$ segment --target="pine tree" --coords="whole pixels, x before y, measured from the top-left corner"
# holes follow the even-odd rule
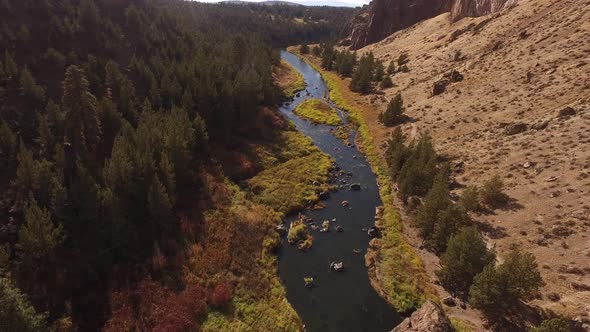
[[[361,57],[358,68],[354,71],[350,85],[351,90],[357,92],[363,93],[367,93],[371,91],[372,87],[371,83],[373,79],[374,75],[374,56],[370,53]]]
[[[45,93],[44,89],[39,85],[38,85],[31,72],[26,67],[21,71],[20,80],[19,79],[21,95],[26,99],[29,106],[34,108],[38,107],[44,103]]]
[[[175,201],[176,189],[176,183],[173,165],[169,160],[168,156],[166,154],[162,154],[159,165],[159,173],[166,190],[170,199],[171,204],[174,205]]]
[[[85,154],[95,151],[99,143],[101,131],[97,108],[97,99],[89,92],[89,84],[82,69],[76,66],[72,65],[66,71],[63,87],[62,109],[65,113],[65,135],[68,143],[71,144],[72,150],[75,154]]]
[[[484,240],[478,230],[474,227],[464,227],[461,231],[454,235],[449,239],[446,251],[441,257],[441,269],[436,272],[436,274],[443,286],[447,289],[463,298],[467,297],[470,288],[476,275],[483,271],[484,267],[495,262],[495,253],[488,250]]]
[[[172,235],[174,218],[172,208],[172,204],[164,186],[160,181],[157,175],[153,179],[152,183],[150,187],[147,199],[149,212],[151,220],[152,235],[154,239],[165,239],[167,236]]]
[[[51,220],[51,215],[49,211],[44,209],[39,208],[35,199],[31,197],[28,205],[25,211],[25,223],[18,232],[18,242],[17,247],[21,258],[26,267],[30,269],[35,269],[37,263],[45,262],[53,256],[56,249],[62,241],[63,237],[62,226],[55,226]]]
[[[36,142],[39,146],[41,151],[41,155],[47,158],[51,157],[54,144],[55,144],[54,139],[54,134],[51,130],[48,119],[47,115],[40,115],[39,118],[38,136]]]
[[[25,145],[21,142],[19,151],[17,157],[18,165],[16,175],[15,183],[18,190],[22,195],[27,195],[35,190],[38,172],[37,164],[34,159],[32,153],[27,149]]]
[[[29,302],[25,295],[8,279],[2,277],[0,280],[0,329],[4,331],[35,332],[46,331],[46,316],[42,314],[37,313],[35,309]]]
[[[402,123],[405,118],[404,112],[403,101],[401,94],[402,93],[398,93],[389,103],[385,112],[382,112],[379,116],[379,120],[386,126],[390,127]]]
[[[11,129],[6,122],[0,119],[0,159],[2,162],[0,168],[7,167],[12,164],[14,160],[15,154],[17,150],[17,137],[15,133]]]

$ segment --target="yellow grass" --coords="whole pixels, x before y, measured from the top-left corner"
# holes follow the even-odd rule
[[[273,75],[277,84],[281,89],[286,97],[290,98],[294,96],[298,91],[305,89],[305,82],[303,76],[294,68],[289,64],[286,61],[282,60],[279,66],[276,66],[273,71]]]
[[[307,99],[298,105],[294,112],[298,115],[315,123],[330,125],[335,126],[342,124],[342,120],[338,116],[335,109],[330,106],[325,102],[319,99]]]

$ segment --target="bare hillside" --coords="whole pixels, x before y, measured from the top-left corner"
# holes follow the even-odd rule
[[[460,193],[462,185],[479,184],[497,173],[503,177],[512,201],[509,208],[486,215],[473,216],[481,223],[491,246],[496,246],[500,256],[513,244],[518,244],[536,255],[546,284],[541,298],[533,302],[543,308],[586,322],[590,321],[590,60],[590,0],[522,0],[513,8],[491,15],[475,18],[465,18],[453,23],[448,12],[396,33],[380,42],[361,49],[360,53],[370,51],[386,63],[404,53],[409,55],[409,72],[396,74],[393,79],[396,86],[386,90],[384,96],[374,95],[363,97],[375,114],[367,114],[375,137],[383,148],[391,130],[377,123],[377,117],[397,91],[402,93],[408,115],[416,121],[402,125],[409,137],[425,132],[431,132],[439,151],[453,160],[456,181],[460,184],[455,192]],[[442,93],[433,96],[433,84],[454,69],[465,77],[462,81],[448,84]],[[436,259],[425,259],[431,272],[436,268]]]

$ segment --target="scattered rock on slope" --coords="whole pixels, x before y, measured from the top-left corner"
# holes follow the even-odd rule
[[[392,332],[452,332],[454,330],[449,320],[440,306],[429,300],[422,305],[422,307],[412,314],[411,317],[407,318],[399,325],[392,330]]]

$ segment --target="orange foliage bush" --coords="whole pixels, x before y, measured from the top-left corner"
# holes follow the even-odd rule
[[[198,316],[206,310],[206,300],[207,296],[204,290],[198,285],[189,285],[180,293],[173,292],[157,282],[148,278],[139,283],[136,289],[113,293],[111,297],[111,318],[105,325],[104,331],[130,331],[134,330],[170,332],[194,330],[198,329]]]
[[[211,304],[217,307],[224,307],[228,304],[232,297],[232,292],[229,285],[225,282],[221,282],[216,285],[213,291],[211,299]]]

